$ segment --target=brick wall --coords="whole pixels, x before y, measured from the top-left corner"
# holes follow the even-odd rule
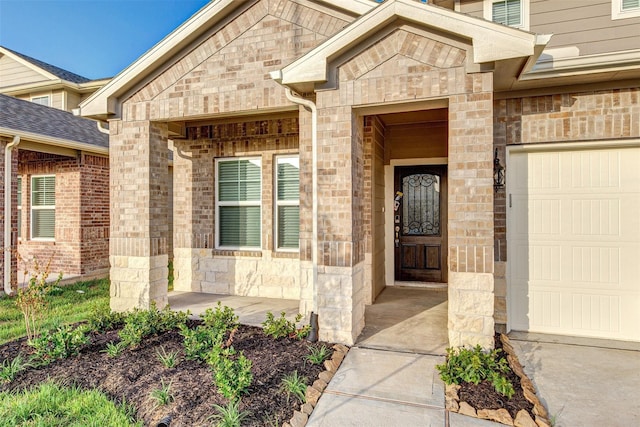
[[[77,275],[90,273],[108,267],[108,212],[109,208],[108,189],[108,157],[81,154],[76,158],[67,157],[21,150],[18,171],[23,180],[22,215],[22,236],[19,246],[21,256],[27,263],[36,258],[41,264],[51,261],[50,270],[52,274],[62,273]],[[31,179],[32,175],[55,175],[56,212],[55,217],[55,241],[31,240],[30,219],[30,207]]]
[[[183,191],[175,191],[174,215],[175,221],[174,247],[175,289],[213,293],[297,299],[300,295],[299,280],[300,273],[297,253],[275,252],[274,247],[274,210],[273,205],[274,161],[277,154],[298,154],[298,117],[286,114],[276,118],[246,119],[241,121],[189,127],[187,140],[174,140],[176,150],[174,158],[175,186]],[[215,250],[215,159],[226,157],[260,157],[262,164],[262,250],[252,251]]]

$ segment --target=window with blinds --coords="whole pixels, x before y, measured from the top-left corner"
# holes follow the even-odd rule
[[[224,249],[261,249],[261,158],[241,158],[239,159],[218,159],[216,163],[217,167],[217,189],[216,193],[217,231],[217,247]]]
[[[299,233],[300,217],[299,213],[300,185],[300,179],[299,156],[278,156],[276,159],[275,183],[276,195],[276,219],[275,223],[276,249],[296,251],[299,249]]]
[[[636,9],[640,8],[640,0],[622,0],[622,10],[625,11]]]
[[[501,0],[492,2],[492,21],[505,25],[516,27],[520,27],[523,25],[522,14],[522,0]]]
[[[31,239],[38,239],[53,240],[55,237],[55,176],[33,176],[31,179]]]
[[[31,97],[31,102],[41,105],[48,106],[50,105],[50,99],[48,95],[44,95],[46,96]]]
[[[17,215],[18,217],[17,222],[18,220],[17,229],[17,234],[18,238],[21,238],[22,218],[22,177],[17,177]]]

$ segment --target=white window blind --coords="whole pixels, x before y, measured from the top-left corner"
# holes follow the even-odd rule
[[[44,96],[35,97],[31,98],[31,100],[32,102],[40,105],[49,106],[50,104],[48,95]]]
[[[286,250],[299,250],[299,230],[300,220],[299,209],[300,187],[300,179],[299,156],[278,156],[276,163],[277,167],[276,174],[276,248]]]
[[[522,7],[521,0],[502,0],[492,2],[492,19],[494,22],[510,26],[517,27],[522,26]]]
[[[55,239],[55,176],[33,176],[31,180],[31,239]]]
[[[640,8],[640,0],[622,0],[622,10],[625,11],[637,8]]]
[[[17,211],[18,219],[17,230],[17,234],[18,238],[21,238],[22,218],[22,177],[17,177]]]
[[[259,249],[261,244],[261,161],[258,157],[245,159],[218,159],[217,164],[217,210],[218,247],[225,248],[246,248]]]

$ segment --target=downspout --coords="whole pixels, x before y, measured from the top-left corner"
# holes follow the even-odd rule
[[[4,198],[5,219],[4,224],[4,243],[8,242],[9,248],[11,247],[11,227],[12,223],[11,219],[12,199],[12,193],[11,189],[12,185],[12,151],[20,142],[20,135],[15,135],[12,142],[6,145],[5,150],[5,177],[4,181],[5,185]],[[4,249],[4,292],[8,295],[12,295],[11,282],[11,251]]]
[[[317,341],[317,337],[318,321],[317,317],[318,309],[317,285],[318,277],[318,182],[318,175],[317,168],[318,160],[317,137],[317,108],[314,102],[303,98],[294,93],[290,88],[285,86],[285,92],[287,99],[297,104],[305,106],[311,110],[312,124],[311,134],[312,150],[312,281],[313,279],[312,290],[311,333],[310,331],[309,341]]]

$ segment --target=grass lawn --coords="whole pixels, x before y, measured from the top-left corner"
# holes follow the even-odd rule
[[[105,308],[109,306],[109,279],[102,279],[76,283],[76,284],[61,286],[50,293],[47,298],[49,304],[41,324],[41,330],[47,330],[59,324],[66,324],[84,321],[94,309]],[[23,316],[21,312],[16,306],[14,298],[3,296],[0,300],[0,344],[17,339],[26,335]]]
[[[134,408],[114,403],[104,394],[96,390],[82,390],[76,387],[67,388],[49,382],[41,384],[35,388],[17,393],[7,392],[0,392],[0,427],[29,426],[65,427],[72,426],[82,427],[95,426],[110,426],[115,427],[142,426],[142,422],[133,422]]]

